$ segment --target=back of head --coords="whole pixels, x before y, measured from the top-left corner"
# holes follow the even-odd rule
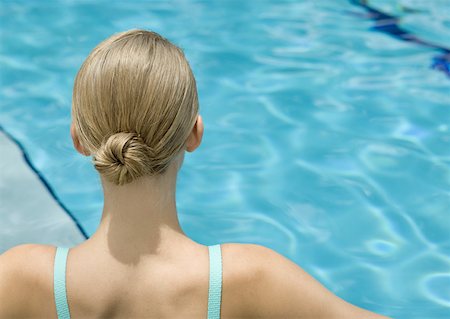
[[[176,156],[183,150],[187,138],[194,125],[198,111],[198,100],[195,80],[188,63],[180,49],[156,33],[143,30],[132,30],[114,35],[101,43],[90,53],[77,74],[74,85],[72,114],[76,132],[82,146],[93,155],[94,165],[101,175],[114,184],[121,185],[128,183],[142,176],[163,174]]]

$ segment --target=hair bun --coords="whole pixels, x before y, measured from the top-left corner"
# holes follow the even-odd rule
[[[96,169],[110,181],[118,185],[122,185],[130,182],[145,174],[154,173],[155,160],[155,156],[154,152],[143,140],[137,133],[120,132],[110,136],[100,147],[94,156],[93,161]]]

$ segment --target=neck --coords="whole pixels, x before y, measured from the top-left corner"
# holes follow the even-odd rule
[[[102,246],[101,249],[108,250],[111,255],[120,262],[126,264],[137,264],[142,256],[149,255],[157,255],[168,250],[169,246],[185,241],[187,237],[181,229],[177,215],[175,194],[177,170],[173,169],[168,171],[163,175],[155,177],[142,177],[131,183],[121,186],[114,185],[102,179],[104,191],[104,208],[100,224],[94,235],[89,239],[90,243]]]

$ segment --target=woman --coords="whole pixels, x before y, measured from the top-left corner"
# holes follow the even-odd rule
[[[95,167],[100,174],[104,192],[104,207],[100,225],[94,235],[83,243],[69,250],[45,245],[22,245],[11,249],[0,257],[0,318],[25,317],[54,318],[248,318],[378,318],[382,317],[351,305],[332,294],[295,264],[281,255],[265,247],[251,244],[228,244],[204,246],[189,239],[181,229],[177,216],[175,194],[177,174],[182,164],[185,151],[192,152],[200,145],[203,133],[202,119],[198,112],[198,100],[195,80],[189,65],[180,49],[156,33],[142,30],[130,30],[113,36],[98,45],[90,54],[79,71],[74,84],[71,132],[75,148],[83,155],[92,156]]]

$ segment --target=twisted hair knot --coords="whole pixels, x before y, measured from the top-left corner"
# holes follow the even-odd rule
[[[130,132],[120,132],[110,136],[100,147],[92,159],[97,170],[110,181],[118,185],[122,185],[130,182],[144,175],[149,174],[151,175],[162,172],[165,168],[164,161],[160,159],[153,148],[146,144],[142,138],[138,133]]]

